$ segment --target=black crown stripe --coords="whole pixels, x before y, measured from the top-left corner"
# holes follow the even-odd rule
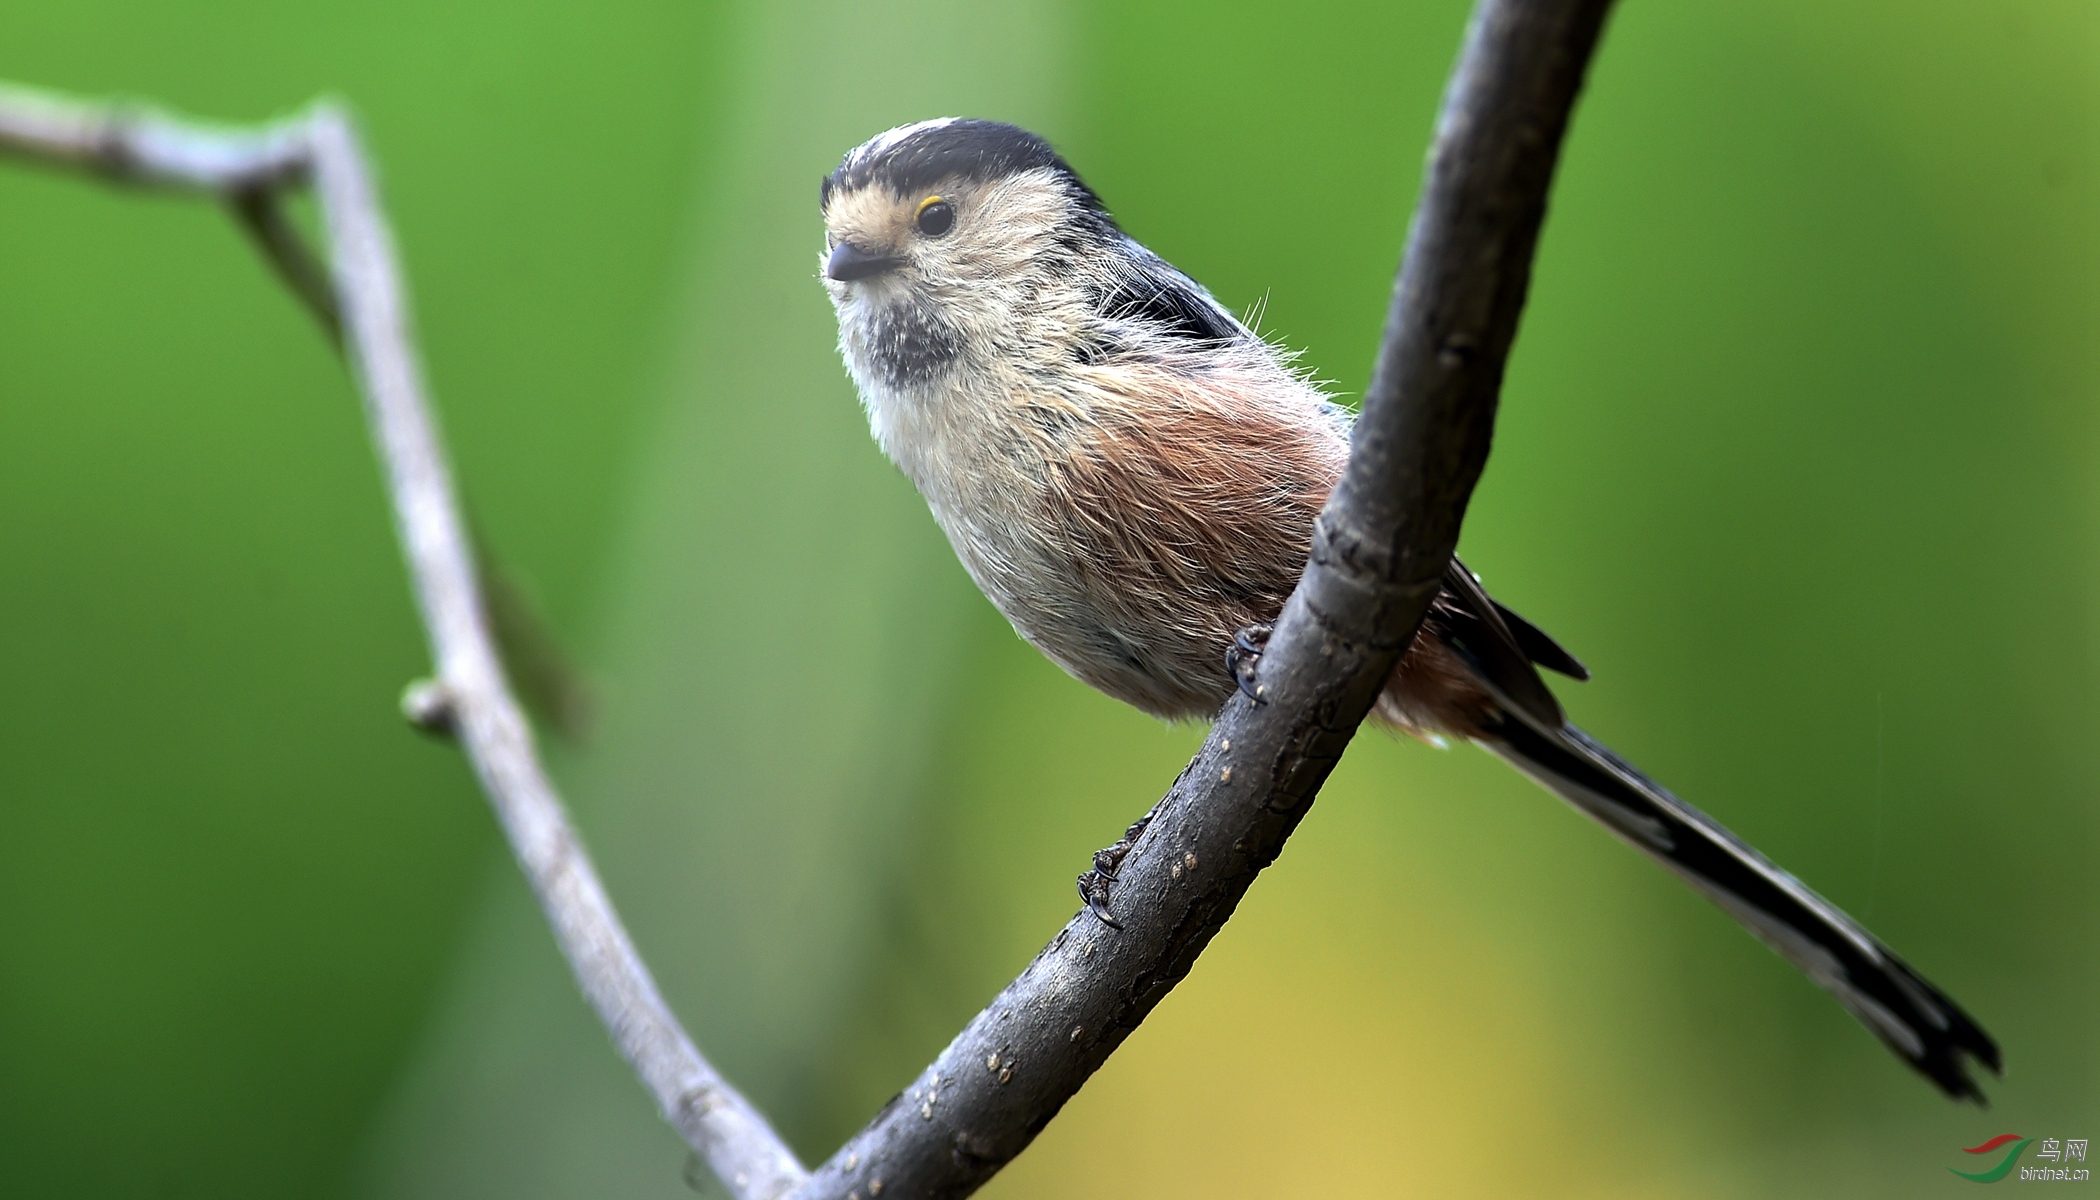
[[[885,144],[880,136],[849,153],[836,170],[824,179],[820,198],[826,205],[835,191],[856,191],[878,183],[900,197],[910,198],[952,178],[982,183],[1038,169],[1049,169],[1059,176],[1086,209],[1106,216],[1102,202],[1044,138],[1016,126],[982,119],[962,119],[926,126]]]

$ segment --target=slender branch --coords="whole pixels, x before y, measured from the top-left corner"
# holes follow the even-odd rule
[[[1184,975],[1303,816],[1420,623],[1454,550],[1465,507],[1487,457],[1502,372],[1516,328],[1559,145],[1611,0],[1482,0],[1441,111],[1432,158],[1345,477],[1318,520],[1310,562],[1260,661],[1259,705],[1234,696],[1202,748],[1152,813],[1113,885],[1118,930],[1083,910],[917,1079],[811,1178],[804,1200],[967,1196],[1017,1155]]]
[[[0,151],[47,163],[85,169],[122,182],[223,193],[245,187],[278,185],[302,179],[309,164],[304,120],[296,118],[251,128],[226,127],[175,118],[135,103],[81,101],[38,90],[0,84]]]
[[[154,113],[0,88],[0,151],[132,182],[212,192],[231,203],[286,281],[347,348],[379,454],[418,605],[437,665],[435,680],[411,689],[403,704],[417,722],[458,737],[589,1001],[667,1119],[741,1200],[773,1200],[799,1187],[807,1174],[769,1124],[701,1055],[669,1010],[621,923],[537,755],[530,727],[505,678],[488,623],[443,445],[426,401],[392,241],[354,128],[340,107],[322,103],[303,116],[251,131],[213,128]],[[318,194],[333,267],[328,279],[280,210],[280,189],[310,179]]]

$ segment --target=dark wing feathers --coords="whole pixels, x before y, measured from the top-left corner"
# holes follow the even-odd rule
[[[1504,620],[1500,607],[1490,598],[1474,575],[1455,557],[1446,571],[1442,590],[1431,615],[1445,642],[1460,652],[1501,702],[1548,729],[1559,727],[1565,719],[1558,702],[1533,667],[1532,659],[1511,627]]]
[[[1513,635],[1516,642],[1532,663],[1579,681],[1589,681],[1590,674],[1584,665],[1551,637],[1500,602],[1494,602],[1494,607]]]
[[[1160,333],[1204,344],[1223,344],[1251,334],[1200,285],[1139,244],[1126,238],[1114,283],[1095,296],[1096,310],[1106,318],[1133,321]]]

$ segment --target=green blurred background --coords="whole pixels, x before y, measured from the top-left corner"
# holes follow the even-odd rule
[[[1499,595],[1581,653],[1598,679],[1563,691],[1575,718],[1868,922],[1986,1023],[2011,1063],[1988,1115],[1944,1103],[1830,1001],[1693,894],[1480,753],[1365,737],[1210,954],[989,1195],[1890,1196],[1960,1194],[1961,1148],[1997,1133],[2097,1134],[2095,725],[2100,722],[2100,285],[2100,10],[2083,1],[1626,3],[1610,30],[1570,141],[1466,554]],[[551,750],[600,865],[675,1006],[717,1060],[815,1160],[900,1087],[1075,909],[1071,877],[1162,790],[1199,739],[1098,698],[1034,655],[974,593],[917,498],[868,441],[815,283],[816,181],[846,148],[892,123],[954,112],[1021,120],[1054,138],[1136,234],[1292,344],[1344,393],[1361,389],[1464,4],[1067,2],[601,0],[600,4],[73,0],[0,6],[0,78],[255,120],[334,91],[360,111],[408,262],[430,375],[476,518],[593,679],[603,717],[588,743]],[[456,752],[407,732],[393,702],[426,661],[351,390],[337,361],[218,211],[5,163],[0,178],[0,1194],[27,1197],[679,1197],[686,1161],[577,998]]]

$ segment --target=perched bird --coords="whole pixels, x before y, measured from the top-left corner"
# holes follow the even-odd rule
[[[891,129],[851,151],[820,188],[827,243],[821,273],[839,322],[839,346],[879,445],[920,490],[972,579],[1025,639],[1081,681],[1162,719],[1210,718],[1243,680],[1307,560],[1314,520],[1345,467],[1351,418],[1281,351],[1250,330],[1197,283],[1124,233],[1097,196],[1045,140],[1010,124],[946,118]],[[1586,669],[1548,636],[1499,603],[1454,558],[1439,596],[1377,702],[1373,719],[1421,737],[1469,739],[1496,754],[1686,880],[1834,996],[1900,1057],[1953,1097],[1983,1100],[1965,1059],[2001,1069],[1996,1045],[1962,1010],[1843,912],[1570,724],[1535,666],[1585,680]]]

